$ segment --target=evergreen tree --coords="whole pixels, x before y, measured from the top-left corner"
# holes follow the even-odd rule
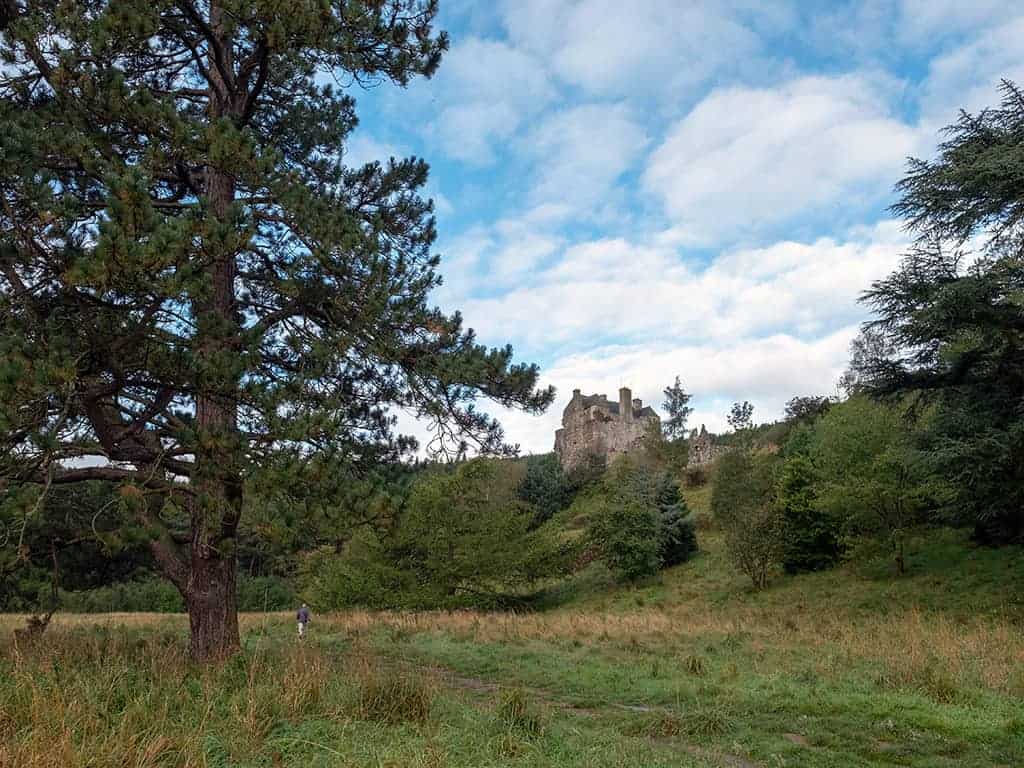
[[[556,513],[568,506],[572,496],[568,481],[556,454],[551,453],[538,456],[532,456],[527,459],[525,474],[518,488],[517,493],[519,499],[531,505],[535,511],[533,522],[534,527],[541,525]]]
[[[668,472],[660,472],[654,480],[656,487],[656,502],[661,514],[661,543],[660,556],[662,567],[668,567],[682,563],[689,559],[698,549],[695,527],[685,500],[682,496],[678,484]]]
[[[600,552],[608,565],[630,580],[656,573],[661,568],[682,563],[698,549],[694,524],[677,483],[668,471],[654,469],[642,456],[632,455],[618,458],[611,466],[602,481],[600,488],[586,499],[590,506],[589,543]]]
[[[676,375],[673,385],[664,389],[665,400],[663,406],[668,414],[669,418],[663,425],[663,432],[666,439],[672,441],[686,437],[686,425],[689,415],[693,412],[693,408],[687,405],[693,396],[686,392],[682,386],[679,375]]]
[[[776,503],[781,513],[784,539],[781,563],[787,573],[822,570],[833,566],[839,559],[843,551],[842,539],[843,529],[841,521],[821,509],[816,499],[815,486],[817,477],[810,457],[801,453],[795,453],[786,457],[780,470],[776,492]]]
[[[879,370],[884,370],[887,360],[898,353],[884,332],[868,325],[850,342],[850,361],[846,370],[839,379],[838,386],[849,398],[868,391]]]
[[[935,405],[928,432],[932,470],[955,483],[959,491],[944,510],[951,521],[973,524],[979,539],[1001,543],[1024,535],[1024,365],[1024,308],[1021,298],[1024,293],[1024,91],[1005,81],[1001,106],[975,115],[965,114],[947,129],[948,136],[934,161],[914,160],[898,189],[903,195],[893,210],[906,218],[909,227],[919,238],[895,274],[874,284],[864,298],[877,314],[869,329],[882,337],[889,353],[875,356],[865,376],[875,394],[917,393],[921,402]],[[965,250],[971,240],[982,243],[979,252]]]
[[[507,471],[500,460],[478,458],[421,476],[414,484],[393,536],[392,552],[400,573],[415,573],[423,606],[451,607],[465,603],[467,595],[493,607],[519,589],[564,572],[566,556],[559,534],[544,528],[534,529],[532,510],[516,498],[516,486],[502,476]]]
[[[499,424],[473,406],[478,395],[539,413],[554,393],[536,389],[537,367],[513,363],[511,348],[486,349],[452,316],[430,307],[429,292],[437,285],[433,205],[420,196],[428,165],[416,158],[348,167],[343,162],[344,142],[356,123],[355,103],[345,88],[389,79],[400,85],[435,72],[448,40],[434,29],[437,0],[75,0],[6,2],[0,41],[0,409],[0,482],[9,513],[23,518],[38,507],[23,491],[99,479],[119,484],[161,570],[181,591],[190,617],[192,655],[199,660],[222,657],[239,648],[235,585],[237,534],[248,482],[257,480],[319,505],[367,468],[412,449],[413,440],[394,434],[393,406],[433,423],[437,453],[463,453],[471,442],[485,452],[507,451]]]

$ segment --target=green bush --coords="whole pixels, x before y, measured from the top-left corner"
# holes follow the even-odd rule
[[[537,527],[545,522],[558,512],[567,507],[572,498],[572,491],[568,479],[562,469],[558,456],[553,453],[537,456],[531,456],[526,459],[526,472],[517,489],[518,498],[532,506],[534,513],[532,526]]]
[[[330,547],[320,548],[309,553],[304,557],[300,570],[300,581],[303,596],[320,610],[339,610],[356,607],[379,609],[414,607],[421,601],[416,599],[415,581],[411,574],[403,574],[382,541],[380,532],[367,528],[357,531],[340,554]]]
[[[255,612],[268,611],[279,611],[293,609],[298,602],[294,584],[289,580],[279,576],[250,576],[240,573],[237,584],[238,610]]]
[[[590,539],[599,549],[609,567],[620,573],[625,579],[634,580],[657,573],[662,564],[662,522],[657,508],[638,499],[604,498],[593,498],[589,534]]]
[[[608,566],[627,579],[633,580],[651,575],[660,569],[686,561],[697,549],[695,528],[677,484],[669,474],[645,463],[642,457],[622,457],[606,473],[599,488],[589,494],[583,506],[589,520],[588,542],[599,551]]]
[[[653,478],[656,489],[656,501],[661,519],[661,544],[659,552],[662,567],[669,567],[687,561],[697,550],[697,541],[694,523],[677,484],[666,471]]]
[[[454,466],[434,468],[418,477],[400,514],[387,528],[360,530],[339,553],[329,549],[315,551],[305,558],[300,575],[303,595],[323,611],[360,605],[375,608],[411,608],[500,607],[518,603],[524,590],[537,582],[568,572],[574,549],[563,540],[560,525],[555,519],[536,527],[535,510],[518,497],[523,468],[522,463],[490,459],[477,459]]]
[[[816,505],[844,522],[844,533],[854,544],[858,538],[872,538],[890,545],[897,573],[905,571],[904,539],[907,530],[925,520],[928,511],[947,490],[945,482],[930,472],[927,459],[916,447],[912,424],[899,406],[881,403],[857,396],[833,407],[815,425],[810,449],[817,474]]]
[[[755,454],[748,450],[738,449],[724,454],[718,461],[711,503],[713,515],[724,535],[729,556],[738,569],[750,578],[755,588],[765,588],[771,570],[781,559],[784,546],[784,527],[774,496],[775,476],[778,460],[771,455]]]
[[[184,601],[177,589],[170,582],[156,574],[142,573],[136,579],[111,584],[87,590],[69,591],[60,590],[60,609],[67,612],[78,613],[134,612],[176,613],[184,611]],[[296,599],[294,588],[288,580],[275,576],[253,577],[240,574],[237,582],[238,608],[243,611],[276,611],[289,609],[295,605]]]
[[[695,526],[692,518],[683,507],[674,507],[662,513],[662,534],[660,550],[661,567],[670,567],[687,561],[698,550]]]
[[[787,573],[809,572],[829,568],[837,563],[844,551],[841,520],[821,508],[817,503],[815,493],[816,474],[809,458],[798,453],[786,458],[782,466],[776,491],[778,507],[782,517],[783,539],[782,566]]]
[[[167,580],[155,575],[148,574],[131,581],[122,582],[82,591],[61,591],[60,600],[62,610],[77,613],[137,612],[175,613],[184,611],[184,600],[177,588]]]

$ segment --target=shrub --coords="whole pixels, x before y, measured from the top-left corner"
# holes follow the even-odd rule
[[[434,469],[419,476],[400,515],[386,528],[365,528],[356,533],[338,553],[332,548],[319,549],[305,557],[300,576],[304,596],[323,610],[360,606],[375,608],[451,608],[460,607],[495,608],[517,603],[522,590],[540,580],[568,572],[574,553],[563,540],[557,519],[535,528],[533,509],[516,496],[522,477],[523,463],[477,458],[454,466]]]
[[[750,578],[755,588],[760,589],[766,587],[770,569],[780,561],[784,547],[784,527],[773,496],[774,474],[777,462],[772,456],[756,455],[747,450],[736,450],[723,455],[718,461],[716,481],[712,494],[711,507],[717,523],[725,535],[726,546],[731,559],[738,569]]]
[[[184,602],[176,587],[165,579],[143,572],[136,579],[111,584],[87,590],[60,591],[60,608],[64,611],[78,613],[139,612],[178,613],[184,611]],[[252,577],[240,573],[237,582],[239,611],[276,611],[290,609],[296,603],[295,589],[288,580],[277,576]]]
[[[184,603],[180,592],[169,581],[149,574],[143,574],[135,580],[117,583],[82,591],[60,591],[60,606],[64,611],[81,613],[144,612],[175,613],[184,611]]]
[[[289,580],[279,576],[249,576],[245,574],[240,574],[237,582],[238,592],[238,608],[242,611],[279,611],[292,609],[298,601],[293,583]]]
[[[603,555],[608,566],[627,579],[634,580],[656,573],[659,569],[685,561],[697,550],[697,543],[694,525],[676,483],[667,472],[658,472],[633,457],[623,457],[616,462],[604,477],[599,491],[589,497],[590,518],[589,543]]]
[[[459,465],[453,470],[424,477],[415,484],[391,542],[400,569],[414,575],[419,586],[444,605],[471,597],[501,601],[502,596],[543,579],[565,572],[572,552],[563,546],[555,521],[535,529],[531,510],[516,497],[516,484],[509,484],[502,474],[503,461],[491,459],[476,459]]]
[[[414,581],[411,575],[401,573],[383,543],[379,532],[369,527],[357,531],[339,553],[332,547],[322,547],[307,554],[302,560],[299,577],[303,596],[321,610],[341,610],[358,606],[376,609],[401,608],[416,602],[411,597]]]
[[[662,522],[658,511],[653,505],[645,504],[638,500],[607,499],[601,498],[596,500],[590,522],[589,538],[601,552],[608,566],[629,580],[635,580],[656,573],[662,564]]]
[[[601,481],[607,469],[606,457],[602,454],[586,454],[566,475],[567,488],[569,493],[573,498],[580,493],[590,488],[597,486]]]
[[[689,559],[697,551],[697,541],[694,523],[676,484],[667,473],[662,473],[657,479],[657,504],[661,517],[661,545],[659,551],[662,568],[679,564]]]
[[[923,456],[915,447],[911,426],[898,407],[873,401],[863,397],[855,397],[831,408],[815,425],[811,449],[819,481],[817,491],[817,505],[844,522],[844,533],[852,538],[869,537],[885,542],[891,547],[897,573],[905,570],[904,534],[909,527],[923,521],[925,510],[946,491],[944,481],[929,474]]]

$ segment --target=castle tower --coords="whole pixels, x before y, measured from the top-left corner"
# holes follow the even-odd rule
[[[624,387],[619,389],[619,412],[620,420],[624,422],[632,421],[632,398],[631,389]]]

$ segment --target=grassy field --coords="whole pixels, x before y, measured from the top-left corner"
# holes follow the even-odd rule
[[[535,614],[430,613],[317,615],[307,642],[297,643],[290,614],[250,614],[243,617],[245,653],[218,669],[194,669],[184,657],[185,618],[153,615],[58,616],[40,647],[19,649],[9,639],[19,617],[0,617],[0,767],[95,766],[719,766],[1024,766],[1024,567],[1019,549],[991,550],[968,547],[958,533],[931,533],[912,543],[907,578],[893,579],[885,562],[800,577],[777,578],[767,592],[755,593],[728,568],[718,536],[704,529],[700,556],[649,584],[624,589],[593,568],[557,596],[563,607]]]

